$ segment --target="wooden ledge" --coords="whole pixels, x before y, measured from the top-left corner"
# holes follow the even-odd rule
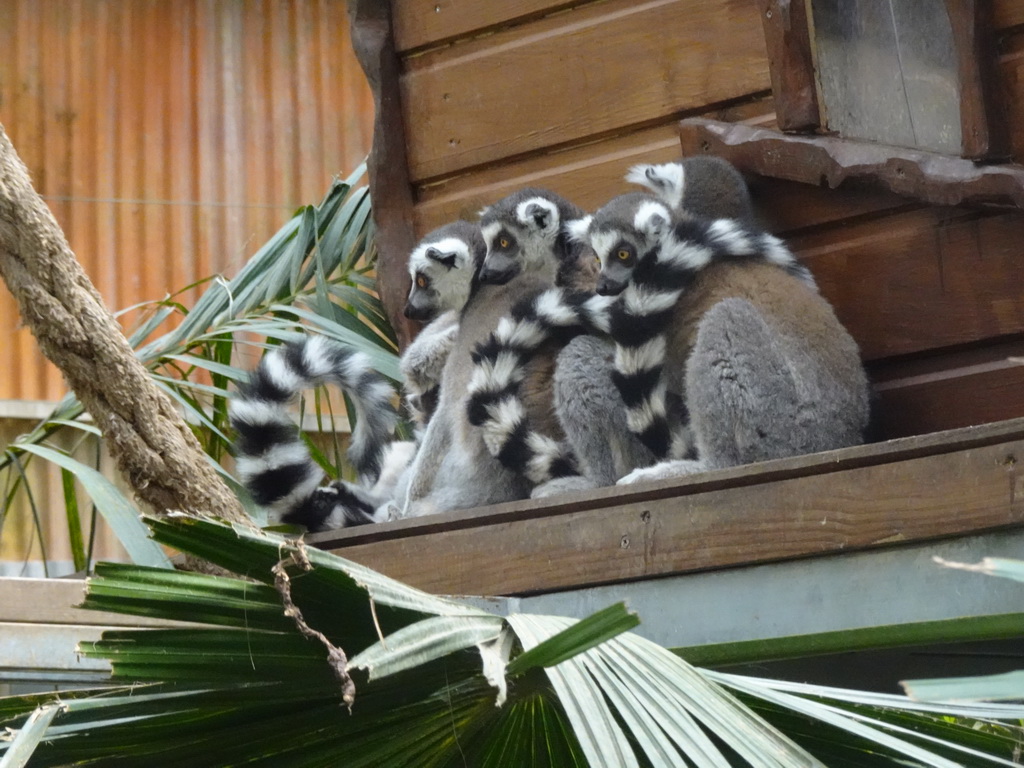
[[[1005,208],[1024,208],[1024,167],[1015,164],[983,165],[958,157],[868,142],[824,136],[787,135],[776,131],[739,124],[693,118],[680,121],[680,137],[683,156],[707,153],[723,157],[744,172],[836,189],[846,182],[870,182],[901,195],[936,205],[966,205]]]
[[[437,593],[506,595],[539,593],[914,542],[1018,526],[1024,523],[1024,475],[1017,457],[1024,457],[1024,418],[1015,420],[741,467],[639,486],[607,488],[540,501],[530,500],[312,536],[312,543],[423,589]]]

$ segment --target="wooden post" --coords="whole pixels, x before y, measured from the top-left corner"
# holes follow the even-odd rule
[[[369,82],[375,103],[374,137],[368,167],[372,196],[373,217],[377,228],[376,241],[378,250],[377,289],[388,317],[403,349],[415,335],[415,325],[402,315],[408,289],[407,258],[416,240],[412,220],[413,198],[409,174],[399,78],[399,60],[395,49],[389,3],[384,0],[348,0],[348,10],[354,50]]]

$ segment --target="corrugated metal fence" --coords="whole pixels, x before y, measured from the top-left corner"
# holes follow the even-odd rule
[[[344,2],[321,0],[0,0],[0,120],[32,173],[34,183],[57,216],[79,258],[111,308],[118,309],[161,296],[214,272],[233,269],[271,234],[298,205],[319,200],[333,175],[353,169],[370,149],[373,107],[364,78],[352,52]],[[3,291],[0,302],[0,399],[55,399],[64,391],[59,375],[41,359],[28,332],[16,330],[19,320],[13,300]]]
[[[352,51],[344,2],[327,0],[0,0],[0,121],[29,168],[35,184],[61,223],[77,256],[112,310],[163,297],[215,272],[232,272],[303,203],[320,201],[333,175],[347,175],[369,152],[374,104]],[[3,400],[57,400],[65,390],[60,375],[39,355],[33,337],[22,328],[13,298],[0,286],[0,440],[5,445],[31,423],[15,417],[38,416],[40,407]],[[57,573],[69,571],[66,524],[59,521],[64,507],[59,472],[36,461],[28,468],[37,506],[46,516],[46,555]],[[42,553],[29,510],[14,508],[7,519],[0,545],[0,573],[41,575]],[[118,558],[119,547],[102,525],[97,532],[97,556]]]

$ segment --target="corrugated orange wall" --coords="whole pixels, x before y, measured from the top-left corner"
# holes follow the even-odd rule
[[[344,2],[331,0],[0,0],[0,120],[64,230],[81,263],[113,310],[161,297],[213,272],[233,270],[280,226],[298,205],[320,200],[333,174],[348,174],[368,152],[372,135],[373,101],[352,51]],[[57,399],[65,389],[58,373],[42,359],[29,332],[19,329],[18,311],[10,295],[0,287],[0,399]]]

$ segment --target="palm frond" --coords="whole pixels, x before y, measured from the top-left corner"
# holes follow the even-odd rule
[[[674,654],[628,631],[637,619],[618,605],[584,621],[522,614],[504,617],[400,584],[365,567],[264,531],[191,518],[147,520],[157,541],[204,557],[247,577],[235,579],[125,565],[101,565],[89,583],[85,607],[192,622],[187,628],[110,632],[79,649],[86,656],[110,659],[117,689],[60,694],[61,707],[34,748],[31,765],[101,764],[115,754],[123,765],[452,766],[799,766],[1012,765],[1022,707],[993,704],[951,707],[917,704],[906,699],[746,678],[695,669]],[[0,725],[15,730],[14,744],[27,745],[26,727],[31,714],[54,703],[51,695],[0,699]]]
[[[297,338],[307,327],[366,353],[382,374],[396,381],[399,377],[394,336],[377,296],[365,289],[367,272],[373,269],[372,228],[368,189],[355,186],[365,173],[365,163],[346,180],[336,180],[320,204],[304,206],[229,280],[219,276],[207,278],[143,307],[142,321],[130,336],[139,358],[153,374],[158,385],[175,400],[206,451],[216,463],[230,450],[227,411],[228,385],[243,378],[248,371],[234,363],[237,348],[246,345],[262,348]],[[57,456],[42,443],[64,429],[96,429],[80,421],[84,409],[70,394],[32,431],[18,438],[0,459],[0,472],[17,472],[19,462],[34,455],[49,461]],[[101,489],[95,482],[82,483],[87,494],[99,489],[103,500],[92,498],[132,557],[140,554],[139,543],[147,534],[133,510],[131,515],[110,512],[132,507],[131,501],[111,484]],[[61,465],[81,480],[93,469],[62,453]],[[198,286],[204,290],[190,311],[180,299],[182,294]],[[174,316],[182,318],[178,327],[152,339],[162,324]],[[28,485],[18,481],[17,493],[24,493]],[[135,562],[154,563],[153,557]]]

